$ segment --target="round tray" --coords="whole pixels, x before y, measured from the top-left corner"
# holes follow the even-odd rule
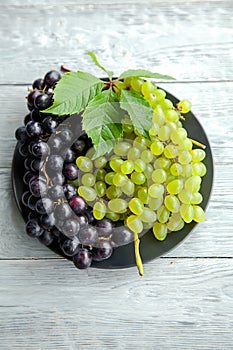
[[[169,233],[167,237],[164,241],[159,241],[155,239],[151,230],[141,237],[140,242],[140,252],[143,262],[148,262],[165,254],[182,242],[190,233],[197,224],[198,223],[192,222],[189,224],[185,224],[184,228],[177,232]],[[213,183],[213,160],[210,145],[208,139],[202,126],[192,112],[189,112],[185,117],[183,124],[188,133],[189,137],[197,140],[206,146],[206,157],[203,162],[206,166],[207,170],[207,174],[202,179],[201,191],[200,191],[203,197],[203,201],[200,206],[205,210],[210,196]],[[25,186],[23,182],[23,176],[25,172],[23,165],[23,158],[19,153],[19,144],[17,144],[14,153],[12,165],[12,182],[15,199],[18,207],[25,221],[27,220],[28,209],[23,205],[21,199],[22,195],[25,190]],[[133,243],[132,243],[116,248],[110,258],[101,262],[93,262],[92,267],[108,269],[115,269],[135,266],[134,247]],[[59,245],[56,239],[49,247],[54,252],[64,257],[64,255],[59,246]],[[169,93],[166,92],[168,98],[175,104],[180,101]]]

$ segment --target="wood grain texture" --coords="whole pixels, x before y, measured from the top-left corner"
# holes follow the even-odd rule
[[[93,50],[105,65],[114,70],[116,75],[126,68],[145,68],[172,75],[180,80],[210,80],[233,80],[232,50],[233,22],[232,16],[233,8],[232,1],[210,1],[173,2],[169,1],[161,2],[139,2],[132,4],[122,2],[89,4],[69,2],[63,6],[51,5],[47,3],[35,5],[30,0],[24,4],[16,1],[1,7],[0,18],[0,36],[1,40],[0,57],[0,66],[8,68],[0,71],[0,83],[30,83],[35,77],[43,75],[50,67],[57,68],[63,63],[72,69],[78,69],[99,74],[99,71],[84,53],[89,50]]]
[[[220,349],[232,349],[233,306],[232,289],[232,276],[233,260],[225,259],[170,259],[164,260],[160,259],[146,266],[146,276],[142,279],[137,277],[136,269],[113,271],[94,270],[80,271],[70,268],[66,262],[57,260],[53,261],[10,261],[0,262],[0,277],[1,281],[0,292],[0,340],[2,349],[22,349],[26,350],[51,349],[89,349],[102,350],[143,349],[148,350],[161,349],[165,350],[178,349],[203,349],[207,350]]]

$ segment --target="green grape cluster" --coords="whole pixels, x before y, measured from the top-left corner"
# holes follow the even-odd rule
[[[202,161],[205,157],[205,151],[201,148],[193,148],[193,140],[189,139],[186,131],[182,124],[183,114],[188,113],[191,107],[190,101],[185,100],[181,101],[175,106],[166,97],[166,93],[152,82],[133,77],[124,79],[124,87],[143,96],[153,110],[153,116],[150,129],[148,130],[149,138],[143,136],[131,125],[130,118],[126,115],[122,121],[124,136],[118,140],[111,154],[107,156],[103,156],[93,160],[88,155],[78,157],[76,163],[80,171],[78,194],[84,198],[93,208],[93,214],[96,220],[100,220],[106,217],[114,221],[122,220],[135,235],[152,228],[155,238],[159,240],[164,240],[168,232],[181,230],[185,224],[192,221],[201,222],[205,220],[204,210],[199,205],[202,201],[202,196],[200,192],[202,178],[206,173],[206,167]]]

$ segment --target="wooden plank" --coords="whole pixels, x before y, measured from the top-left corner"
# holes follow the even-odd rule
[[[221,349],[228,350],[232,349],[233,306],[232,259],[161,259],[146,266],[146,274],[142,280],[138,277],[135,269],[108,271],[101,270],[77,271],[62,261],[0,261],[0,304],[1,308],[0,319],[0,339],[2,349],[22,349],[26,350],[51,349],[94,349],[99,350],[114,349],[139,349],[152,350],[156,348],[165,350],[176,349],[204,350]]]
[[[233,126],[229,121],[229,117],[232,113],[233,105],[233,101],[229,98],[229,94],[233,89],[233,83],[230,82],[226,83],[196,83],[190,84],[181,83],[161,84],[159,85],[171,93],[181,99],[187,98],[191,100],[193,105],[192,109],[206,131],[214,151],[214,156],[218,157],[221,162],[221,153],[217,148],[225,148],[222,154],[226,155],[225,162],[229,162],[229,157],[231,157],[233,144],[231,135],[233,134]],[[14,138],[14,132],[17,127],[23,124],[23,118],[27,113],[25,97],[27,93],[28,86],[0,86],[0,99],[2,118],[0,118],[0,167],[10,167],[13,153],[16,142]]]
[[[0,75],[0,83],[29,83],[36,77],[43,76],[45,72],[51,69],[58,69],[62,62],[72,69],[88,70],[92,73],[100,74],[98,69],[93,66],[90,59],[86,57],[85,52],[91,50],[95,51],[103,64],[113,69],[117,75],[125,69],[138,67],[145,68],[169,74],[181,80],[187,81],[192,80],[233,80],[232,51],[233,22],[232,17],[233,5],[232,1],[218,1],[164,2],[152,1],[145,6],[145,2],[129,5],[122,2],[111,4],[102,1],[97,4],[76,4],[72,1],[62,6],[51,5],[44,1],[37,6],[32,5],[32,1],[28,0],[24,6],[19,2],[12,1],[7,5],[1,7],[0,20],[1,26],[0,30],[1,44],[0,64],[2,68]]]

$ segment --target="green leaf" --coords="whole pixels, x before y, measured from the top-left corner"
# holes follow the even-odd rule
[[[90,52],[87,52],[87,53],[92,59],[96,66],[98,67],[105,72],[108,76],[110,80],[111,80],[113,76],[113,72],[111,71],[106,70],[98,61],[96,55],[92,52],[88,51]]]
[[[139,77],[150,78],[161,79],[170,80],[174,80],[176,79],[172,77],[167,75],[163,75],[158,73],[154,73],[147,70],[139,69],[137,70],[132,69],[125,71],[119,76],[119,80],[120,78],[133,77]]]
[[[149,138],[149,136],[148,132],[151,127],[152,123],[153,111],[148,102],[141,96],[140,95],[127,90],[123,90],[121,91],[121,95],[120,104],[121,108],[127,111],[132,121],[134,127],[139,133],[148,138]]]
[[[54,90],[53,101],[54,99],[53,105],[42,112],[61,115],[80,113],[94,97],[94,96],[100,92],[104,84],[101,80],[90,74],[79,71],[77,72],[71,72],[65,73],[57,84]]]
[[[89,104],[83,114],[82,119],[82,126],[83,128],[91,139],[95,147],[96,153],[94,157],[98,157],[102,155],[111,151],[117,138],[120,138],[122,135],[122,124],[121,126],[122,112],[116,95],[111,89],[100,92]]]

